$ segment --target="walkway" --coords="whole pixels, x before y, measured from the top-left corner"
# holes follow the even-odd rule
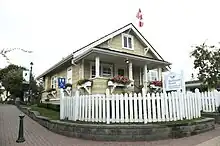
[[[24,120],[25,133],[25,137],[26,141],[24,143],[18,144],[15,142],[17,138],[18,126],[19,121],[18,116],[20,112],[15,106],[9,105],[0,105],[0,146],[193,146],[201,144],[197,146],[206,146],[204,145],[212,146],[216,146],[215,143],[220,142],[220,137],[216,137],[220,135],[220,127],[217,127],[215,130],[198,135],[190,137],[178,139],[169,140],[165,140],[150,142],[99,142],[93,141],[83,140],[72,138],[67,137],[56,134],[49,131],[28,117],[26,116]],[[206,141],[210,140],[211,143],[207,143],[199,144]]]

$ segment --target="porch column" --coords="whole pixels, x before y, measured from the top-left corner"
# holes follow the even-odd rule
[[[99,68],[100,70],[100,60],[99,56],[96,56],[95,61],[95,66],[96,72],[95,77],[99,77],[100,76],[99,72],[100,74]]]
[[[129,62],[129,80],[133,81],[133,75],[132,62]]]
[[[162,68],[158,68],[158,80],[161,81],[162,79]]]
[[[144,80],[143,78],[144,83],[145,84],[143,84],[146,91],[147,91],[147,86],[148,80],[148,76],[147,71],[148,73],[147,65],[144,65]]]

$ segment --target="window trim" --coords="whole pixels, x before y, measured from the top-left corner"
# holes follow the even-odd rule
[[[149,70],[148,75],[149,73],[149,78],[148,76],[149,79],[147,80],[151,81],[155,81],[156,80],[152,80],[152,76],[151,73],[155,73],[156,79],[157,81],[158,79],[158,71],[156,70]]]
[[[70,84],[72,84],[72,79],[73,73],[72,66],[71,66],[67,68],[66,81],[66,83],[70,83],[68,81],[68,73],[70,69],[71,71],[71,78],[70,78],[71,80]]]
[[[113,65],[109,63],[100,63],[100,77],[108,78],[111,77],[109,78],[113,77]],[[108,77],[104,77],[103,74],[103,66],[110,66],[111,68],[111,76]],[[92,77],[92,66],[95,66],[95,63],[94,62],[90,62],[90,78],[94,78],[96,77]]]
[[[51,88],[56,89],[57,87],[57,82],[59,81],[56,81],[57,80],[57,76],[56,75],[52,75],[54,76],[51,76]],[[56,82],[55,85],[55,87],[53,87],[54,83],[54,79]]]
[[[134,50],[134,40],[133,36],[128,34],[122,33],[122,47],[123,49]],[[131,44],[132,42],[131,47],[132,48],[126,47],[124,45],[124,37],[131,38]],[[128,42],[127,43],[128,45]]]

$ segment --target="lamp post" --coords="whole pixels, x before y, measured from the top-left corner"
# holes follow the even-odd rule
[[[33,62],[30,62],[30,74],[29,78],[30,76],[29,81],[29,103],[32,99],[32,90],[31,92],[32,88],[32,85],[31,87],[32,81],[32,70]]]

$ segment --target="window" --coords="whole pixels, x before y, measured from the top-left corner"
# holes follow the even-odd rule
[[[100,69],[99,70],[100,76],[105,77],[112,77],[113,76],[113,72],[112,65],[108,64],[100,64]],[[90,65],[90,77],[93,78],[95,77],[96,73],[95,64],[92,62]]]
[[[133,49],[133,36],[126,34],[122,34],[122,42],[123,46],[121,47],[128,49]]]
[[[101,76],[104,77],[111,77],[113,73],[112,74],[113,69],[112,71],[112,66],[108,64],[101,64]]]
[[[57,77],[56,76],[52,76],[51,79],[51,88],[54,88],[54,90],[57,86]]]
[[[118,69],[118,75],[123,76],[124,76],[125,70],[123,69]]]
[[[148,75],[149,81],[153,81],[158,80],[158,72],[155,70],[149,70]]]

